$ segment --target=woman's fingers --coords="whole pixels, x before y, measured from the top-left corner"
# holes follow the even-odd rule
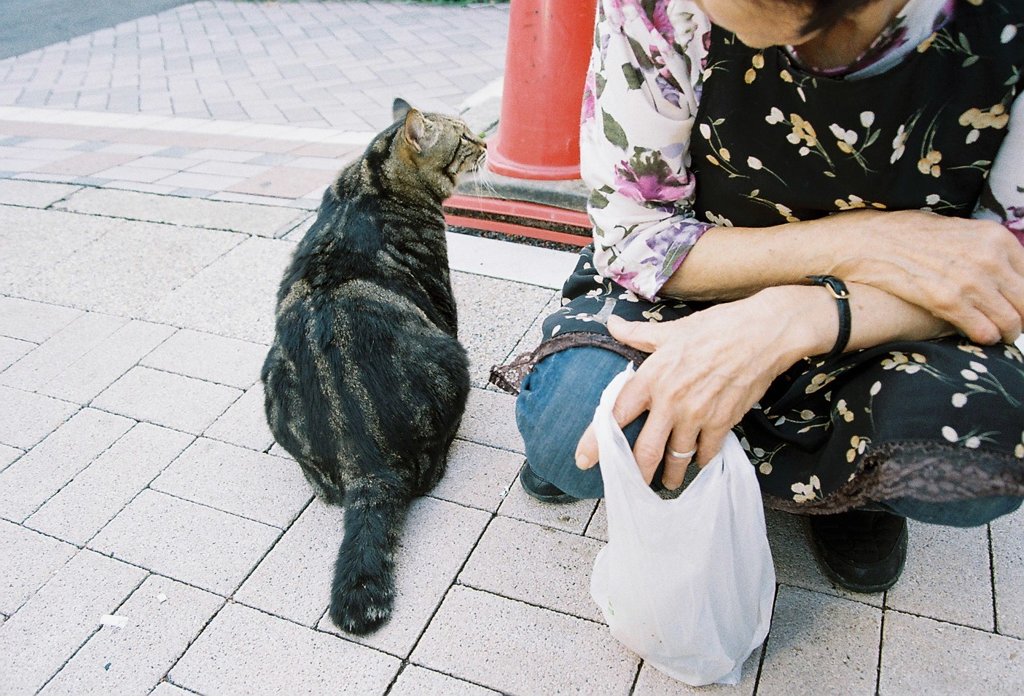
[[[631,380],[624,385],[617,399],[612,411],[614,419],[620,428],[630,423],[647,410],[650,399],[650,393],[645,378],[638,372]],[[594,466],[598,461],[598,447],[592,424],[585,431],[578,443],[575,455],[576,466],[582,469],[588,469]]]
[[[685,478],[686,472],[689,466],[694,459],[697,451],[696,436],[680,437],[674,432],[668,443],[663,461],[664,467],[662,478],[662,484],[670,490],[674,490],[681,486]]]
[[[650,483],[665,454],[668,439],[673,429],[673,421],[670,413],[665,408],[652,408],[645,423],[634,445],[633,453],[645,482]]]

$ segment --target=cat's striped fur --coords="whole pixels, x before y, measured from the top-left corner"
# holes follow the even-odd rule
[[[275,339],[263,366],[266,416],[276,440],[295,458],[320,498],[345,507],[345,534],[338,554],[330,604],[330,617],[341,629],[359,634],[372,631],[390,617],[394,592],[393,566],[396,547],[411,499],[431,489],[444,474],[446,453],[459,425],[469,388],[467,356],[457,340],[457,314],[449,276],[442,201],[452,193],[457,176],[480,165],[485,147],[459,119],[416,111],[397,100],[395,123],[375,138],[362,157],[346,168],[324,195],[317,218],[297,248],[279,289]]]

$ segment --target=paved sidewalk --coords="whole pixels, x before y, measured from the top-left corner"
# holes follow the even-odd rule
[[[272,440],[263,419],[259,368],[269,342],[275,287],[325,185],[386,117],[395,94],[453,110],[501,74],[508,5],[472,8],[384,2],[199,2],[0,62],[0,573],[0,694],[54,694],[555,694],[1016,694],[1024,680],[1024,512],[972,530],[912,525],[908,567],[898,586],[883,595],[856,595],[839,590],[819,574],[797,517],[767,514],[779,582],[772,632],[748,662],[739,686],[689,689],[652,670],[610,637],[588,592],[592,562],[607,535],[604,507],[591,501],[556,507],[535,503],[514,482],[523,457],[512,398],[486,385],[488,366],[532,346],[574,258],[558,252],[453,234],[449,243],[463,339],[471,356],[473,386],[468,411],[442,484],[414,505],[399,559],[399,593],[392,622],[366,639],[338,634],[325,615],[331,568],[342,533],[342,511],[316,502],[295,465]]]

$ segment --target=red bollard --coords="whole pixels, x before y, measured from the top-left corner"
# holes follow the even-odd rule
[[[583,87],[593,42],[596,0],[511,0],[509,32],[500,119],[497,131],[488,146],[488,167],[495,173],[519,179],[558,180],[579,178],[579,134]]]

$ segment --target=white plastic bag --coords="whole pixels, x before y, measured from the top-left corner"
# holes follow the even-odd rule
[[[614,637],[660,671],[691,685],[738,683],[743,662],[762,643],[769,629],[775,593],[775,574],[767,539],[760,491],[754,470],[734,435],[730,434],[723,448],[676,499],[662,500],[643,480],[629,446],[611,413],[620,390],[633,374],[632,365],[616,377],[605,390],[594,417],[607,510],[609,542],[596,557],[591,580],[591,595],[600,607]]]

